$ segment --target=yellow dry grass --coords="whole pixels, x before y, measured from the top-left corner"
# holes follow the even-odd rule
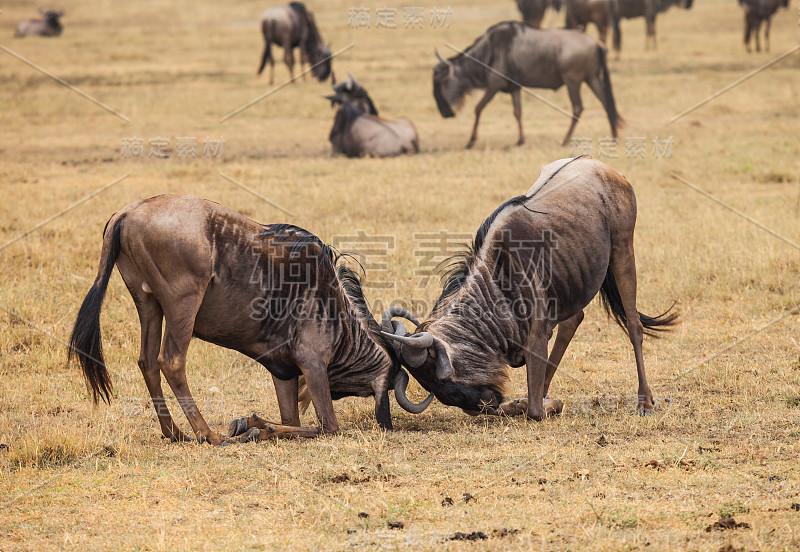
[[[66,32],[59,39],[11,39],[15,22],[36,12],[34,2],[5,2],[0,20],[0,42],[127,116],[130,125],[0,51],[0,241],[3,245],[127,173],[128,177],[0,251],[0,550],[361,549],[720,550],[793,550],[800,549],[798,453],[800,430],[800,345],[798,341],[798,250],[671,177],[673,172],[793,242],[800,242],[799,51],[670,126],[669,118],[799,43],[795,9],[779,11],[772,28],[772,54],[746,55],[741,44],[742,11],[732,2],[700,1],[690,12],[674,9],[659,20],[659,50],[645,53],[643,21],[626,21],[623,56],[610,62],[617,103],[628,124],[622,136],[647,139],[645,159],[627,159],[623,141],[617,159],[605,159],[634,183],[640,207],[636,240],[641,310],[652,315],[677,300],[683,323],[673,334],[644,346],[659,413],[643,419],[634,415],[636,380],[630,344],[593,303],[553,383],[552,394],[567,403],[563,416],[539,424],[517,419],[472,418],[438,403],[417,418],[394,408],[395,433],[376,429],[369,400],[346,399],[335,403],[343,434],[311,441],[250,444],[219,449],[162,442],[136,365],[139,337],[135,309],[119,277],[113,276],[102,317],[107,358],[117,389],[113,405],[92,408],[78,370],[65,366],[65,343],[78,307],[96,272],[103,224],[114,211],[134,200],[165,192],[187,192],[218,201],[263,222],[293,222],[327,239],[356,232],[397,237],[386,269],[369,272],[373,279],[397,283],[393,289],[366,289],[371,305],[385,305],[400,299],[429,304],[437,295],[437,281],[420,284],[417,232],[472,232],[499,203],[528,189],[543,165],[571,153],[558,145],[569,122],[562,114],[523,94],[527,145],[517,148],[509,98],[500,96],[486,109],[476,150],[464,151],[475,97],[456,120],[441,120],[429,90],[434,47],[465,46],[493,22],[517,17],[513,2],[451,1],[450,29],[432,29],[428,20],[434,1],[420,1],[426,16],[423,30],[349,29],[347,1],[309,2],[333,50],[355,45],[333,63],[338,76],[351,69],[370,91],[383,115],[412,117],[421,135],[421,155],[388,160],[332,158],[327,138],[333,112],[321,97],[329,88],[309,80],[288,87],[221,124],[219,118],[269,90],[266,78],[254,76],[262,45],[257,25],[263,2],[64,2]],[[195,341],[189,355],[189,382],[209,424],[223,431],[231,418],[254,411],[278,418],[273,388],[264,370],[238,354]],[[225,141],[223,159],[122,159],[122,139],[168,137],[173,154],[178,136]],[[585,113],[576,133],[597,144],[609,131],[598,101],[584,88]],[[672,158],[657,158],[651,151],[654,138],[673,138]],[[706,532],[720,516],[731,516],[751,527]],[[293,213],[289,216],[220,176],[220,171]],[[525,394],[524,371],[513,370],[510,397]],[[567,109],[566,91],[536,93]],[[487,536],[478,542],[449,540],[458,532]],[[275,82],[283,82],[287,70],[278,62]],[[405,3],[394,3],[401,28]]]

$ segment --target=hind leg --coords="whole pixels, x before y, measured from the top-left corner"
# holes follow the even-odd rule
[[[571,124],[563,141],[562,146],[568,145],[571,137],[582,113],[583,109],[580,93],[581,80],[576,82],[573,80],[567,83],[569,97],[572,105],[573,113]]]
[[[163,395],[161,383],[161,375],[158,364],[158,358],[161,341],[162,322],[163,316],[162,309],[155,299],[150,296],[137,303],[141,326],[141,348],[138,364],[143,375],[164,437],[174,441],[187,441],[192,439],[184,434],[174,422]]]
[[[765,51],[768,52],[770,51],[770,32],[771,18],[767,18],[765,22]]]
[[[293,50],[291,46],[287,46],[284,50],[284,61],[289,71],[290,77],[290,81],[294,81],[293,67],[294,65],[294,57]]]
[[[634,350],[638,380],[638,397],[637,410],[642,414],[654,412],[653,395],[647,381],[642,351],[643,333],[643,327],[636,306],[636,298],[637,286],[635,261],[632,234],[622,243],[613,245],[610,267],[617,285],[627,320],[627,331]]]
[[[166,326],[161,351],[158,358],[158,366],[167,381],[199,441],[207,441],[213,445],[219,445],[223,440],[218,434],[210,429],[199,410],[191,394],[187,381],[185,368],[187,351],[192,335],[195,317],[202,301],[202,293],[195,296],[190,295],[170,303],[168,308],[164,308],[166,321]]]
[[[518,133],[519,133],[517,145],[520,146],[525,143],[522,123],[521,106],[521,92],[519,88],[511,92],[512,103],[515,117],[517,121],[518,127]]]

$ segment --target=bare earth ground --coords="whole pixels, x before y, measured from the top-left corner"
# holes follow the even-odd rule
[[[493,22],[518,17],[513,3],[452,0],[450,29],[432,29],[427,0],[423,30],[403,30],[403,3],[396,3],[398,29],[374,29],[374,2],[372,29],[348,28],[348,1],[311,2],[324,36],[336,50],[355,44],[333,62],[337,75],[356,73],[387,117],[411,116],[421,134],[421,155],[387,160],[332,158],[326,137],[334,114],[322,97],[330,88],[310,80],[293,84],[221,124],[220,118],[271,89],[266,76],[254,77],[262,46],[257,21],[264,2],[95,2],[63,3],[65,32],[59,39],[12,39],[15,21],[36,14],[34,2],[3,2],[0,18],[0,44],[54,73],[129,118],[130,125],[6,53],[0,51],[0,356],[0,550],[359,549],[721,550],[798,550],[800,520],[800,344],[798,340],[800,209],[800,51],[670,125],[671,118],[799,43],[796,8],[780,11],[772,24],[772,54],[745,54],[741,41],[742,10],[732,2],[700,0],[690,12],[674,9],[659,20],[659,51],[644,52],[644,22],[624,21],[624,55],[609,62],[618,105],[627,122],[616,159],[603,158],[633,182],[640,203],[636,243],[642,312],[657,314],[677,300],[683,322],[673,334],[644,344],[650,379],[657,399],[657,414],[642,419],[634,414],[636,384],[632,350],[623,333],[593,303],[556,376],[551,393],[567,404],[561,417],[538,423],[517,419],[473,418],[437,403],[417,418],[394,408],[395,432],[382,433],[373,422],[371,400],[347,399],[335,403],[343,434],[316,440],[239,445],[222,448],[162,441],[137,365],[139,330],[134,307],[119,277],[113,276],[102,318],[108,363],[117,388],[113,405],[93,408],[77,368],[65,366],[65,345],[75,314],[96,273],[103,225],[113,212],[134,200],[165,192],[187,192],[218,201],[263,222],[292,222],[330,240],[356,234],[394,237],[393,248],[370,259],[366,296],[376,312],[400,298],[425,310],[438,295],[438,278],[425,279],[420,232],[472,233],[501,201],[528,190],[543,165],[572,153],[559,145],[569,119],[531,96],[523,95],[527,144],[518,148],[509,98],[501,95],[486,109],[476,150],[465,151],[475,97],[456,120],[442,120],[431,95],[432,48],[464,47]],[[189,381],[208,422],[222,432],[231,418],[255,411],[271,419],[279,417],[272,385],[264,370],[236,353],[196,341],[189,350]],[[595,152],[609,130],[600,104],[584,87],[585,110],[575,136],[589,138]],[[124,138],[154,139],[169,138],[171,158],[135,160],[120,155]],[[175,152],[178,137],[197,137],[198,160],[180,159]],[[672,172],[773,231],[777,237],[671,176]],[[646,138],[645,158],[628,159],[624,139]],[[199,155],[206,138],[225,141],[221,160]],[[524,370],[513,370],[509,397],[525,395]],[[558,106],[569,108],[566,90],[536,92]],[[674,141],[669,159],[651,150],[656,137]],[[95,192],[93,197],[11,244],[14,239]],[[745,526],[706,530],[722,516]],[[276,85],[288,77],[277,63]],[[178,423],[189,426],[173,402]]]

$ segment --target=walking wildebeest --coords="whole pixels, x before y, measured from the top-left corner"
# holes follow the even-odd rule
[[[544,17],[547,7],[551,7],[558,12],[561,8],[561,0],[516,0],[517,6],[522,16],[524,21],[534,27],[539,28]]]
[[[616,0],[565,0],[566,6],[566,14],[565,27],[569,29],[578,29],[585,32],[589,22],[597,27],[600,39],[605,45],[609,24],[613,30],[614,49],[619,53],[620,47],[621,33],[619,27],[619,14]]]
[[[401,361],[422,386],[445,404],[459,407],[471,414],[488,413],[524,414],[536,420],[560,411],[562,402],[547,397],[552,377],[583,317],[583,310],[599,292],[608,313],[627,332],[634,349],[638,378],[638,410],[642,413],[653,410],[653,396],[646,379],[642,350],[643,334],[664,330],[675,323],[677,314],[669,311],[652,318],[637,312],[636,297],[637,280],[633,244],[636,204],[633,188],[622,175],[601,162],[585,157],[560,160],[545,166],[531,190],[502,204],[480,227],[468,252],[455,260],[440,297],[428,317],[411,335],[398,323],[384,334],[394,339]],[[508,366],[517,367],[527,365],[527,399],[503,404],[503,392]],[[559,330],[548,359],[548,342],[556,326]]]
[[[244,424],[232,423],[232,435],[247,429],[244,439],[263,439],[276,436],[315,436],[317,428],[301,428],[298,409],[298,376],[303,376],[324,433],[336,433],[339,428],[331,400],[347,396],[374,396],[376,418],[381,427],[391,429],[388,390],[393,384],[398,404],[415,413],[420,407],[404,397],[408,378],[368,309],[357,276],[345,266],[337,266],[337,256],[313,234],[291,225],[262,225],[216,203],[185,195],[164,195],[133,203],[112,216],[106,226],[97,278],[81,306],[70,341],[69,359],[78,358],[94,399],[109,402],[112,385],[103,357],[99,319],[103,299],[115,264],[135,302],[141,325],[140,366],[164,436],[174,440],[188,440],[170,416],[161,388],[162,373],[199,439],[218,445],[223,439],[208,426],[190,394],[185,368],[187,350],[192,336],[238,351],[260,363],[273,375],[283,427],[262,425],[257,417]],[[387,315],[400,312],[408,314],[404,309],[390,308]],[[162,340],[162,319],[167,320]]]
[[[760,29],[762,22],[766,22],[765,29],[765,51],[769,52],[770,48],[770,41],[769,36],[772,16],[775,14],[779,7],[788,7],[789,0],[739,0],[739,4],[745,7],[745,26],[744,41],[747,51],[751,53],[750,41],[751,33],[755,36],[756,51],[760,53]]]
[[[64,11],[44,10],[40,8],[39,11],[45,18],[34,20],[28,19],[20,21],[17,25],[15,35],[16,37],[37,36],[52,37],[62,35],[63,27],[59,19],[64,15]]]
[[[377,112],[366,90],[351,76],[348,80],[338,84],[334,83],[334,94],[326,97],[334,105],[338,105],[333,126],[328,137],[335,153],[342,153],[349,157],[360,157],[365,156],[386,157],[409,153],[417,153],[419,149],[419,141],[416,129],[411,121],[405,118],[387,120],[377,116]]]
[[[261,27],[265,42],[265,47],[257,74],[261,74],[267,62],[270,61],[270,84],[274,83],[274,62],[271,52],[271,44],[274,43],[284,49],[284,61],[290,71],[290,77],[294,79],[293,71],[294,57],[293,48],[300,47],[301,72],[306,59],[312,66],[311,73],[321,82],[327,79],[331,71],[331,52],[329,47],[323,43],[321,36],[317,28],[313,14],[300,2],[292,2],[287,5],[276,6],[269,8],[262,14]]]
[[[491,27],[463,52],[446,60],[436,52],[439,61],[433,71],[433,94],[441,115],[446,118],[452,117],[467,93],[474,89],[486,89],[485,94],[475,108],[475,121],[470,139],[466,147],[470,149],[477,139],[477,130],[481,112],[497,92],[510,93],[519,132],[518,146],[524,143],[521,114],[521,86],[556,90],[566,83],[574,115],[562,144],[568,144],[583,109],[580,93],[581,83],[586,82],[605,108],[614,138],[622,122],[615,105],[606,59],[606,47],[597,40],[577,31],[567,30],[539,30],[523,22],[502,22]]]

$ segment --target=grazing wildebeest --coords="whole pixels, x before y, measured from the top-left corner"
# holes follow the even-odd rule
[[[161,388],[162,373],[188,419],[197,438],[218,445],[224,440],[206,424],[190,393],[185,368],[187,350],[192,336],[240,352],[265,366],[273,376],[283,426],[264,425],[259,418],[233,421],[231,434],[247,430],[243,439],[264,439],[277,436],[315,436],[317,428],[301,428],[298,409],[298,376],[303,376],[324,433],[336,433],[339,428],[331,400],[347,396],[374,396],[376,418],[381,427],[391,429],[388,389],[394,385],[397,403],[413,412],[420,408],[404,396],[408,378],[368,309],[357,276],[345,266],[337,266],[337,256],[313,234],[291,225],[262,225],[216,203],[185,195],[164,195],[133,203],[112,216],[106,226],[97,278],[81,306],[70,341],[69,357],[78,359],[95,400],[109,401],[112,387],[103,357],[99,319],[102,302],[115,264],[135,302],[141,325],[140,366],[164,436],[174,440],[188,440],[170,416]],[[392,308],[387,313],[408,312]],[[162,340],[162,320],[167,321]]]
[[[433,71],[433,94],[441,115],[446,118],[452,117],[467,93],[474,89],[486,89],[485,94],[475,108],[475,119],[472,132],[467,148],[471,148],[477,138],[477,130],[481,112],[497,92],[510,93],[519,132],[518,146],[524,143],[521,114],[521,86],[556,90],[566,83],[574,115],[562,144],[568,144],[583,109],[580,93],[581,83],[586,82],[605,108],[614,138],[622,122],[615,105],[606,59],[606,47],[597,40],[577,31],[567,30],[540,30],[522,22],[502,22],[491,27],[462,53],[445,60],[436,52],[439,61]]]
[[[274,43],[284,49],[284,61],[288,68],[293,80],[294,55],[293,49],[299,47],[300,51],[301,71],[306,60],[312,65],[311,73],[321,82],[327,79],[331,71],[331,52],[329,47],[325,45],[317,28],[313,14],[300,2],[292,2],[287,5],[275,6],[267,9],[262,15],[261,24],[262,31],[265,42],[265,46],[258,72],[260,76],[268,60],[270,64],[270,84],[274,83],[274,62],[271,52],[271,44]]]
[[[590,22],[597,27],[600,39],[605,44],[609,25],[613,30],[613,43],[615,51],[619,52],[621,36],[619,25],[619,16],[617,4],[617,0],[565,0],[566,6],[566,14],[565,27],[569,29],[577,29],[585,31]]]
[[[544,17],[547,7],[551,7],[556,11],[560,11],[561,7],[561,0],[516,0],[517,6],[523,17],[523,21],[535,27],[539,28]]]
[[[638,376],[638,410],[642,413],[653,410],[653,395],[646,379],[642,350],[643,334],[666,329],[676,322],[677,313],[668,311],[654,318],[638,313],[636,303],[637,280],[633,244],[636,204],[633,188],[620,173],[592,158],[561,159],[546,166],[529,192],[505,202],[481,225],[467,254],[456,258],[441,295],[427,319],[411,335],[398,323],[385,334],[394,339],[402,362],[423,387],[445,404],[460,407],[469,413],[524,414],[536,420],[560,411],[562,402],[547,397],[551,380],[567,347],[584,316],[582,311],[599,292],[607,311],[628,334],[634,350]],[[527,365],[527,399],[503,404],[503,392],[508,366],[517,367]],[[557,326],[559,330],[548,359],[548,342]]]
[[[772,16],[775,14],[779,7],[788,7],[790,0],[739,0],[739,4],[745,7],[745,24],[744,41],[747,51],[751,53],[750,41],[751,33],[755,36],[756,51],[760,53],[760,29],[762,22],[766,22],[765,29],[765,49],[768,53],[770,49],[770,41],[769,36]]]
[[[45,18],[36,20],[28,19],[20,21],[17,25],[15,35],[16,37],[37,36],[52,37],[62,35],[63,27],[59,19],[64,15],[64,11],[44,10],[40,8],[39,11]]]
[[[405,118],[389,120],[379,117],[371,99],[364,88],[352,77],[346,81],[334,85],[335,94],[325,97],[334,105],[338,105],[333,125],[329,137],[334,153],[342,153],[349,157],[360,157],[364,156],[387,157],[410,153],[417,153],[419,149],[419,141],[417,132],[412,122]]]

